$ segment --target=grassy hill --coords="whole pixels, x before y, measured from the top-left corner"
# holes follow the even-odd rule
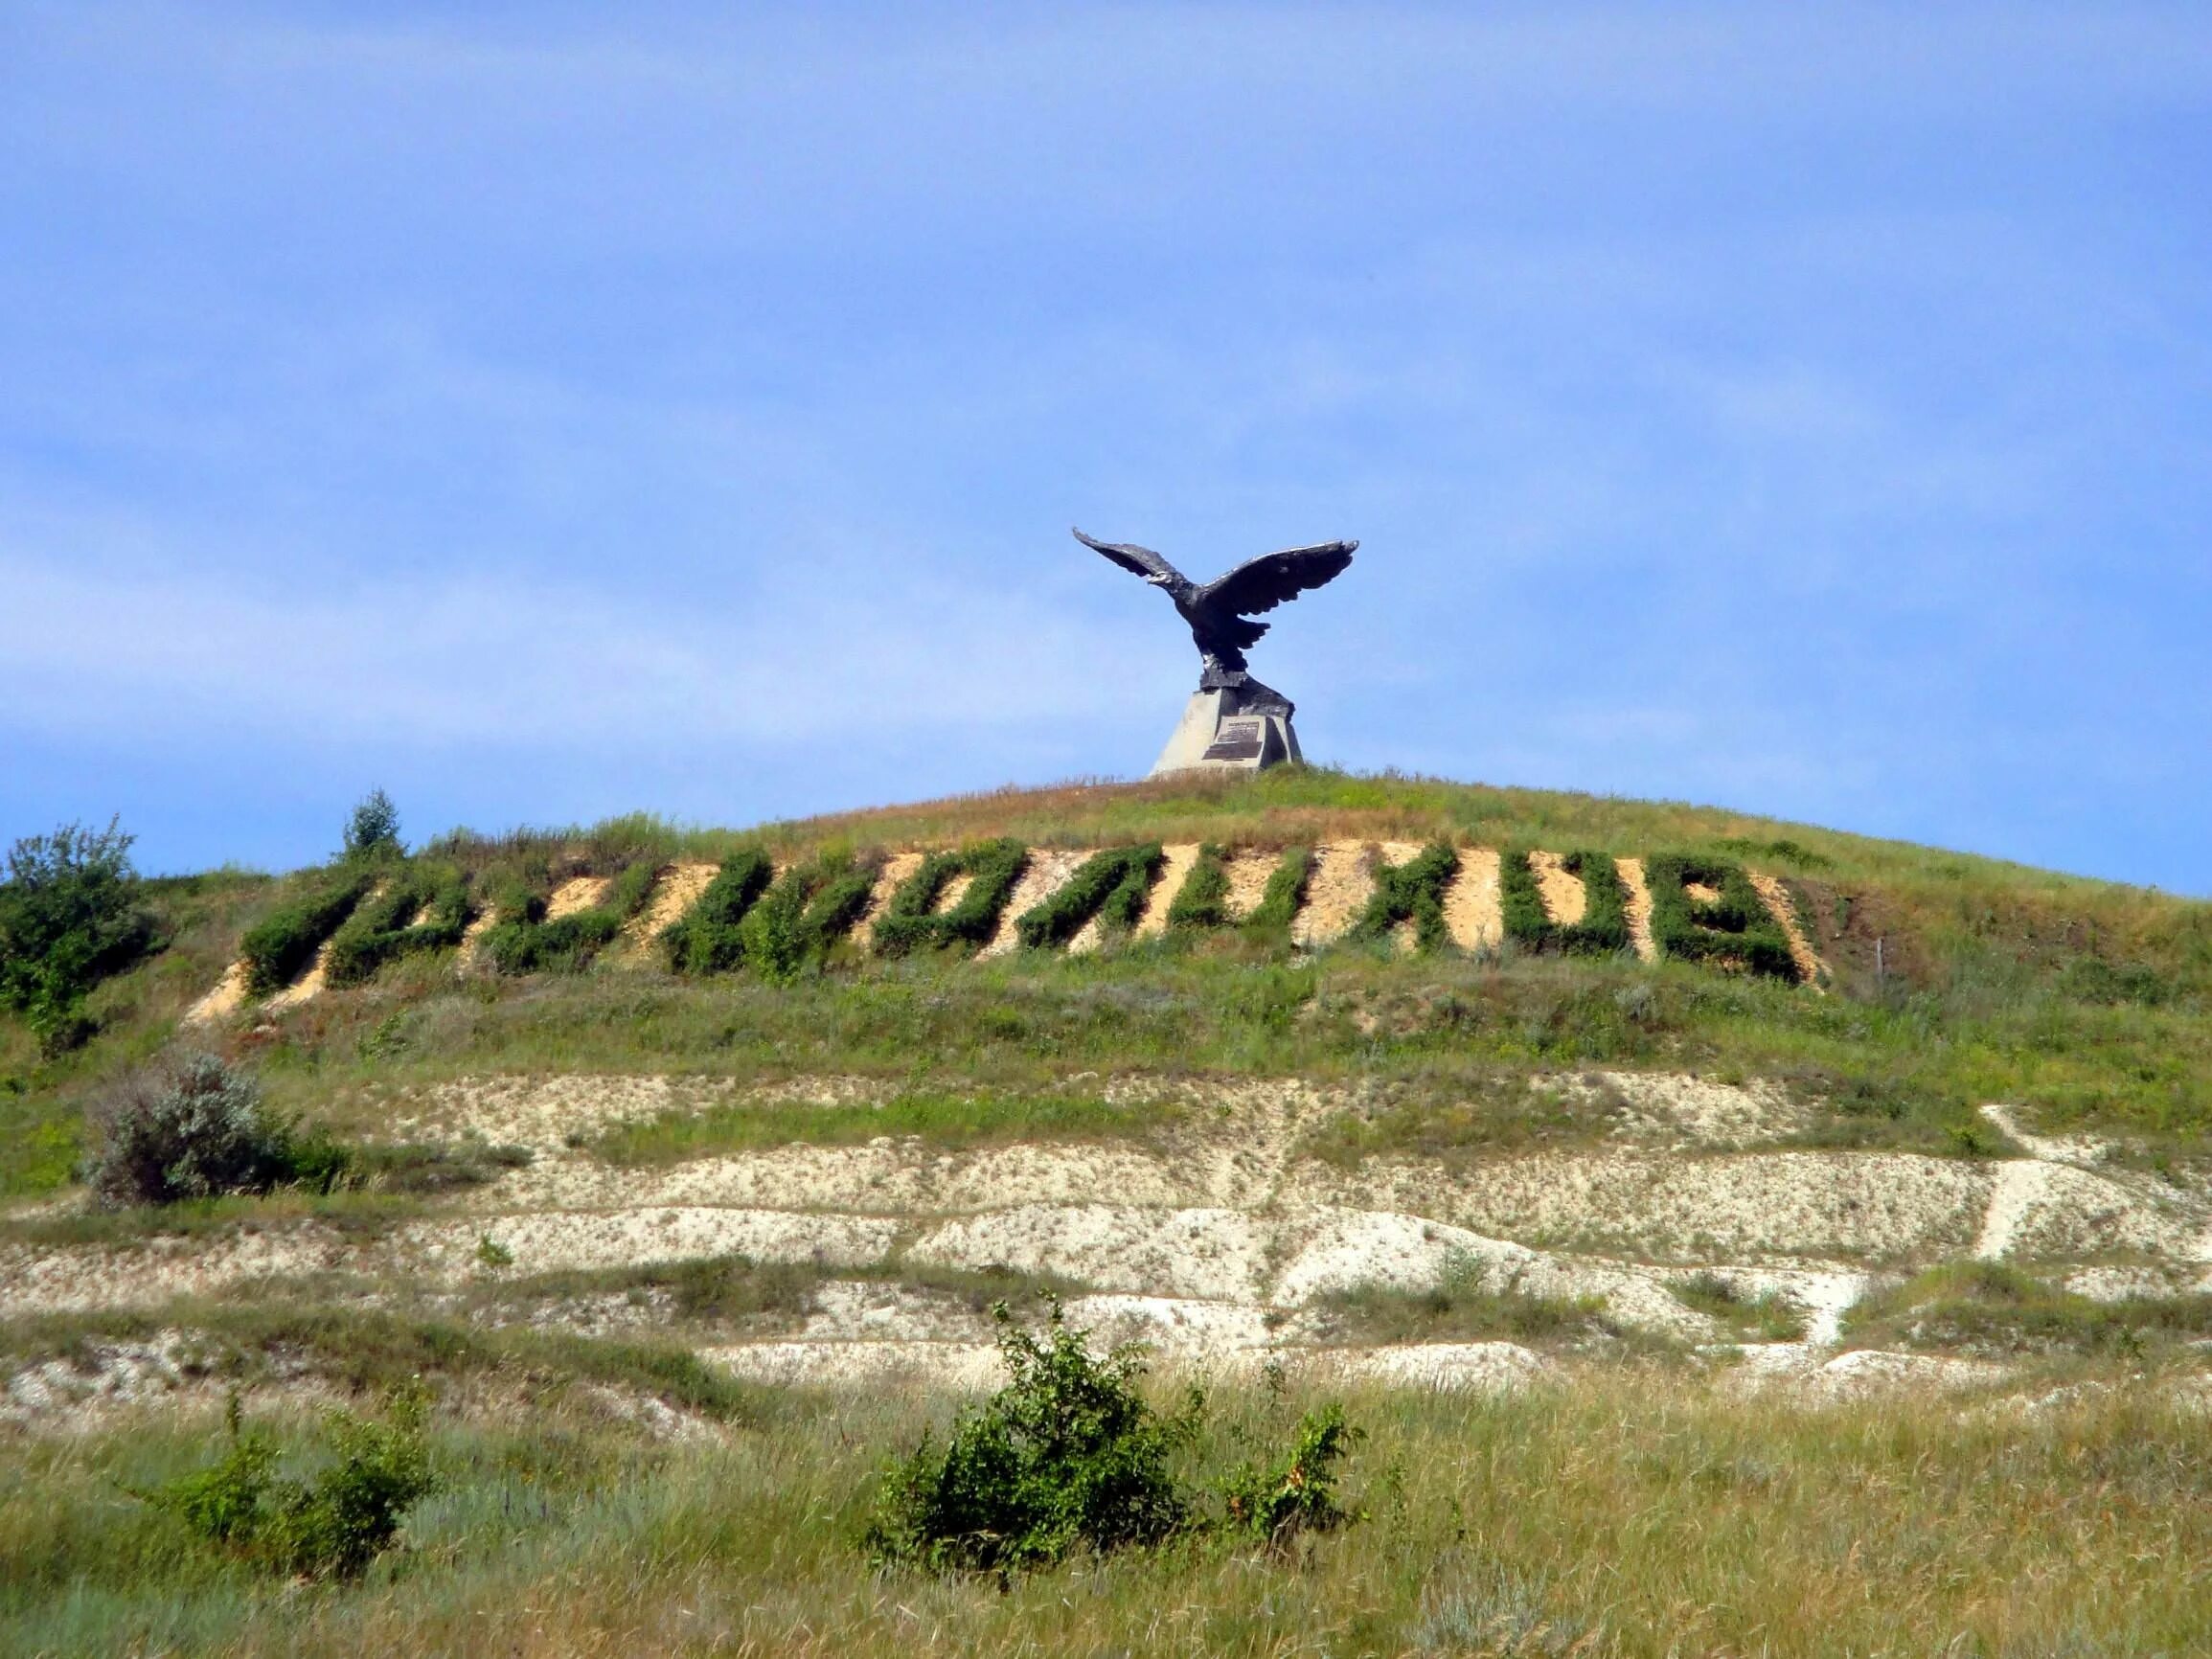
[[[1815,1134],[1841,1144],[1931,1147],[1973,1129],[1978,1102],[2014,1102],[2032,1126],[2128,1133],[2148,1156],[2190,1156],[2212,1119],[2212,905],[2123,886],[1710,809],[1294,769],[1256,778],[1015,791],[737,831],[678,830],[639,817],[586,830],[449,836],[423,856],[456,863],[487,898],[514,876],[544,890],[566,876],[720,858],[756,842],[780,860],[1007,837],[1042,850],[1153,840],[1269,848],[1351,840],[1713,852],[1786,875],[1803,926],[1827,968],[1824,995],[1670,964],[1444,952],[1408,961],[1344,946],[1311,966],[1286,942],[1176,937],[1079,960],[1018,957],[994,965],[843,960],[793,986],[741,973],[687,980],[651,970],[453,979],[449,957],[403,962],[376,981],[207,1039],[254,1056],[285,1102],[312,1113],[336,1093],[380,1079],[545,1068],[692,1072],[752,1079],[823,1070],[1013,1086],[1082,1065],[1290,1075],[1375,1073],[1456,1082],[1471,1068],[1657,1064],[1740,1076],[1783,1076],[1830,1105]],[[155,1053],[230,964],[247,928],[332,875],[319,868],[275,878],[227,872],[149,883],[169,947],[104,988],[94,1005],[103,1034],[81,1054],[43,1066],[29,1030],[0,1016],[0,1161],[9,1192],[42,1192],[63,1181],[77,1155],[80,1102],[103,1075]]]
[[[2183,1651],[2212,1621],[2212,1469],[2199,1454],[2212,1317],[2212,904],[1702,807],[1288,769],[1255,777],[1015,791],[740,830],[681,830],[649,820],[478,837],[271,877],[230,871],[147,884],[159,947],[94,993],[92,1040],[58,1058],[0,1015],[0,1644],[22,1651],[961,1650],[1453,1652]],[[1207,1377],[1215,1405],[1179,1456],[1202,1487],[1334,1399],[1364,1429],[1347,1474],[1365,1522],[1290,1549],[1239,1549],[1211,1536],[1009,1583],[874,1575],[855,1544],[882,1461],[998,1378],[988,1308],[1047,1289],[1105,1341],[1149,1343],[1156,1398]],[[320,1405],[372,1402],[410,1377],[428,1382],[439,1489],[362,1584],[288,1588],[126,1494],[205,1463],[230,1391],[315,1459]],[[275,1191],[134,1208],[91,1205],[74,1171],[134,1070],[186,1049],[216,1054],[323,1161]]]

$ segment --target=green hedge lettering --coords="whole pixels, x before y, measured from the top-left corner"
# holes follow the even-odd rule
[[[980,945],[992,937],[1006,903],[1029,858],[1028,850],[1015,840],[999,838],[956,851],[929,853],[918,871],[893,894],[873,934],[878,953],[895,957],[929,947]],[[932,910],[953,876],[965,874],[972,879],[961,901],[941,915]]]
[[[1654,941],[1666,955],[1683,960],[1712,964],[1737,963],[1749,971],[1795,983],[1800,975],[1785,931],[1761,900],[1742,867],[1728,860],[1699,854],[1663,854],[1651,859],[1646,867],[1653,903],[1652,924]],[[1686,891],[1692,883],[1716,889],[1717,900],[1702,901]]]
[[[379,877],[376,870],[351,870],[304,898],[281,907],[246,933],[239,950],[247,967],[247,989],[252,995],[268,995],[290,985],[311,962],[320,946],[333,935]]]
[[[1528,850],[1508,850],[1500,858],[1500,901],[1506,934],[1517,945],[1530,951],[1558,951],[1573,954],[1610,954],[1629,948],[1632,940],[1627,912],[1628,893],[1614,859],[1606,853],[1585,851],[1570,852],[1560,859],[1562,871],[1582,880],[1586,901],[1583,917],[1573,924],[1555,923],[1545,908]]]
[[[1261,899],[1243,924],[1248,930],[1261,933],[1288,931],[1304,903],[1316,858],[1312,848],[1296,845],[1287,850],[1269,878]]]
[[[810,864],[793,866],[771,887],[743,920],[741,930],[745,963],[769,979],[790,980],[810,965],[818,965],[859,920],[875,888],[877,869],[855,863],[849,853],[830,853]]]
[[[1438,841],[1425,848],[1418,855],[1399,866],[1378,866],[1374,892],[1365,909],[1347,934],[1354,941],[1374,942],[1387,938],[1394,928],[1409,920],[1415,924],[1417,947],[1426,953],[1444,948],[1451,942],[1443,908],[1444,897],[1460,864],[1458,850],[1448,842]]]
[[[1034,949],[1066,945],[1095,915],[1108,933],[1127,934],[1141,917],[1145,900],[1164,860],[1163,847],[1156,842],[1136,847],[1105,851],[1086,860],[1058,891],[1015,920],[1021,943]]]
[[[745,848],[728,856],[693,909],[662,932],[657,942],[672,971],[696,975],[732,971],[743,963],[745,948],[741,924],[772,882],[774,869],[766,853],[758,848]]]
[[[452,947],[460,943],[473,913],[466,879],[458,869],[446,866],[414,870],[358,906],[332,937],[327,964],[328,982],[336,988],[367,982],[387,962],[411,953]]]
[[[1200,848],[1198,856],[1170,906],[1167,919],[1170,929],[1203,929],[1222,927],[1233,920],[1227,907],[1230,886],[1227,869],[1228,851],[1218,843],[1206,843]]]
[[[632,864],[619,874],[602,903],[547,922],[545,896],[516,887],[504,896],[499,907],[499,921],[485,934],[482,946],[486,957],[502,974],[516,975],[538,971],[576,972],[585,967],[647,903],[662,871],[656,863]]]

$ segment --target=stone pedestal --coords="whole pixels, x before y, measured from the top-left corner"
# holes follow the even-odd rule
[[[1271,693],[1261,707],[1249,707],[1236,689],[1203,690],[1194,694],[1150,775],[1154,777],[1184,770],[1258,770],[1288,761],[1303,760],[1292,723],[1289,705]]]

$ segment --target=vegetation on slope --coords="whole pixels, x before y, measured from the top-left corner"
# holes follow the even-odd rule
[[[98,1081],[156,1053],[252,935],[347,887],[430,883],[438,936],[395,943],[396,899],[358,919],[373,972],[350,944],[331,953],[366,983],[211,1034],[219,1049],[258,1064],[276,1105],[313,1118],[369,1085],[482,1071],[669,1070],[755,1079],[815,1071],[884,1078],[925,1092],[1015,1094],[1081,1069],[1380,1079],[1444,1114],[1398,1139],[1525,1133],[1479,1107],[1498,1071],[1644,1065],[1780,1079],[1821,1107],[1808,1135],[1817,1144],[1914,1146],[1955,1152],[1995,1144],[1971,1114],[1982,1100],[2015,1102],[2033,1126],[2113,1130],[2141,1139],[2144,1157],[2190,1160],[2212,1119],[2212,904],[1718,811],[1287,768],[1260,776],[992,795],[739,833],[678,830],[636,817],[588,830],[445,836],[410,860],[383,853],[275,880],[234,873],[141,884],[164,949],[97,986],[82,1005],[97,1033],[81,1051],[49,1055],[19,1013],[0,1014],[0,1191],[41,1192],[67,1179],[81,1150],[83,1106]],[[1679,850],[1687,872],[1750,865],[1785,875],[1833,980],[1826,996],[1756,976],[1513,952],[1479,963],[1445,951],[1408,962],[1353,945],[1309,959],[1279,926],[1221,927],[1200,892],[1167,933],[1079,960],[1034,954],[957,966],[926,949],[902,959],[847,961],[826,975],[804,925],[753,929],[788,985],[742,970],[745,922],[762,908],[765,858],[791,864],[940,839],[986,852],[967,895],[1012,884],[1016,848],[1197,842],[1286,852],[1272,890],[1285,921],[1315,842],[1336,836],[1585,850],[1585,860]],[[478,895],[733,857],[727,914],[670,941],[688,975],[645,969],[517,979],[452,975],[453,880]],[[959,917],[888,918],[894,939],[972,942],[989,907],[962,905]],[[1405,920],[1426,920],[1428,886],[1408,871]],[[647,877],[633,874],[609,914],[643,903]],[[939,859],[920,887],[941,892],[958,872]]]

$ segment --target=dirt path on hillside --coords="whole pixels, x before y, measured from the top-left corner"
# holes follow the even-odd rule
[[[878,875],[863,917],[855,929],[855,935],[860,949],[873,953],[875,925],[884,913],[893,895],[918,873],[925,856],[918,852],[893,852],[886,860]]]
[[[1548,919],[1557,926],[1570,927],[1582,922],[1587,911],[1587,894],[1584,880],[1564,869],[1562,855],[1544,851],[1532,851],[1527,856]]]
[[[1316,850],[1316,860],[1309,881],[1306,902],[1290,926],[1293,943],[1307,948],[1318,948],[1341,938],[1365,907],[1374,886],[1372,867],[1376,853],[1371,844],[1357,841],[1324,842]]]
[[[718,865],[704,862],[673,864],[661,874],[647,909],[625,928],[622,944],[618,948],[618,960],[628,966],[642,966],[652,959],[656,940],[695,906],[718,874]]]
[[[1500,854],[1494,849],[1470,848],[1461,850],[1460,866],[1444,898],[1445,920],[1454,945],[1471,954],[1493,954],[1502,945],[1504,935],[1499,889]]]
[[[1647,963],[1658,961],[1658,952],[1652,927],[1652,901],[1644,862],[1639,858],[1618,857],[1614,864],[1626,890],[1626,912],[1631,942],[1639,959]]]
[[[1162,866],[1147,897],[1145,906],[1134,930],[1135,938],[1150,938],[1163,935],[1168,927],[1170,911],[1197,864],[1201,851],[1200,843],[1166,845]]]
[[[1771,875],[1747,871],[1748,879],[1764,904],[1784,933],[1802,985],[1819,989],[1824,966],[1809,943],[1799,923],[1794,905],[1782,881]]]
[[[205,1024],[218,1022],[235,1014],[245,1005],[249,968],[246,963],[239,960],[228,966],[217,984],[193,1006],[184,1016],[185,1024]]]

